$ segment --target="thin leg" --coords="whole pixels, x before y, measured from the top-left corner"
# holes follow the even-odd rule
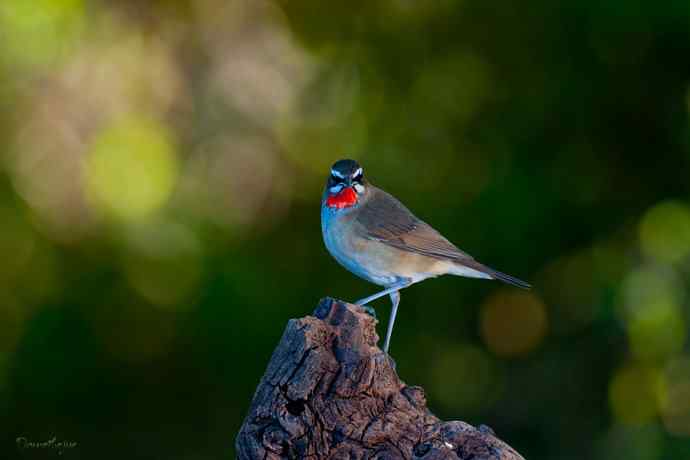
[[[395,284],[386,289],[356,302],[357,305],[365,305],[370,302],[377,299],[390,294],[406,287],[411,283],[406,280]]]
[[[400,299],[400,295],[398,291],[412,284],[409,279],[404,279],[382,291],[360,300],[356,302],[357,305],[364,306],[370,302],[386,295],[390,295],[392,306],[391,313],[387,329],[386,337],[384,343],[384,352],[387,353],[390,345],[390,341]]]
[[[387,355],[389,349],[390,341],[397,313],[398,306],[400,301],[400,291],[390,292],[391,303],[392,301],[392,306],[385,339],[384,346],[384,351]]]

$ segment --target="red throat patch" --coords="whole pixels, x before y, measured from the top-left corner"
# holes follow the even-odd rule
[[[350,187],[346,187],[338,193],[334,195],[329,195],[326,201],[326,204],[328,207],[340,209],[351,207],[357,203],[357,196],[355,191]]]

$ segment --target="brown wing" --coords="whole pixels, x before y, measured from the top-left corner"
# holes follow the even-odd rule
[[[358,213],[356,219],[363,229],[365,237],[373,239],[402,250],[416,253],[443,260],[451,260],[465,266],[487,274],[493,278],[518,287],[526,289],[531,288],[528,283],[479,263],[474,258],[460,250],[430,226],[417,218],[399,201],[387,193],[368,184],[370,196],[368,200],[363,204]]]
[[[460,250],[429,225],[417,218],[401,203],[391,195],[371,185],[368,184],[370,196],[360,209],[356,219],[362,225],[366,237],[377,240],[402,250],[413,252],[440,259],[448,259],[464,263],[474,261],[472,257]]]

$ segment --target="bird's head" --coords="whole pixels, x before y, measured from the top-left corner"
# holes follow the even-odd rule
[[[366,190],[366,184],[363,173],[363,169],[356,161],[349,159],[342,159],[333,164],[326,186],[326,206],[338,209],[348,208],[357,204],[359,200]]]

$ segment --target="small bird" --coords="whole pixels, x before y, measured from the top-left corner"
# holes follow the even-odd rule
[[[343,159],[333,164],[323,194],[321,206],[321,223],[324,242],[330,254],[344,267],[359,277],[383,287],[382,291],[360,300],[356,304],[361,306],[386,295],[390,296],[392,307],[384,344],[384,352],[388,352],[390,341],[400,299],[400,290],[423,280],[447,274],[473,278],[494,279],[525,289],[531,288],[528,283],[483,265],[459,249],[432,227],[418,218],[396,198],[371,184],[365,179],[362,167],[355,160]]]

